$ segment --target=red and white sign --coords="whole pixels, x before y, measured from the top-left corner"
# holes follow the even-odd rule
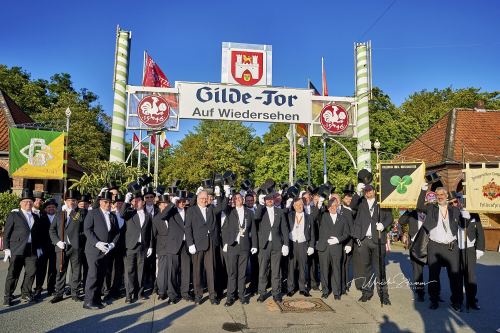
[[[349,122],[349,117],[347,112],[342,106],[334,104],[328,104],[321,109],[320,117],[320,121],[323,129],[327,132],[331,134],[339,134],[343,132],[348,128]]]
[[[437,202],[437,194],[435,192],[431,191],[429,191],[428,193],[427,191],[426,197],[426,201],[429,203]]]
[[[231,75],[233,80],[242,85],[250,86],[257,85],[261,81],[263,77],[264,59],[264,52],[240,50],[231,50]]]
[[[170,114],[170,107],[168,103],[162,96],[156,95],[148,95],[141,100],[138,105],[137,110],[137,114],[139,118],[142,123],[149,127],[155,128],[159,127],[165,123],[168,119]]]

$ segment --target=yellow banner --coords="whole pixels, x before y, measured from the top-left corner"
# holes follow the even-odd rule
[[[464,169],[466,182],[465,183],[465,197],[466,209],[471,212],[492,213],[500,213],[500,165],[498,165],[491,167],[482,164],[480,168],[476,168],[468,163],[467,162],[466,169]]]

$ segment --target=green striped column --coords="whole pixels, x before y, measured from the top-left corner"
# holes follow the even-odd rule
[[[115,62],[114,77],[114,98],[111,136],[110,153],[109,162],[124,162],[125,158],[125,132],[127,105],[127,101],[126,86],[128,82],[128,72],[129,52],[131,37],[131,32],[127,31],[122,31],[118,26],[117,31],[117,36]]]
[[[357,122],[357,134],[358,138],[357,153],[357,162],[358,170],[365,169],[371,170],[370,144],[369,125],[369,111],[368,104],[370,93],[370,64],[368,61],[368,54],[370,46],[370,42],[366,43],[356,43],[355,46],[356,68],[356,97],[358,109]]]

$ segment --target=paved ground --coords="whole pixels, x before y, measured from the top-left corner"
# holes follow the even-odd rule
[[[181,301],[175,305],[168,305],[153,298],[132,304],[125,304],[123,300],[119,300],[99,311],[84,310],[81,303],[76,303],[69,299],[54,305],[48,302],[49,298],[44,298],[42,302],[28,305],[17,303],[13,307],[0,309],[0,332],[157,332],[164,331],[193,333],[200,332],[330,332],[334,331],[347,332],[494,332],[500,325],[500,253],[487,252],[478,265],[478,296],[482,309],[468,313],[454,313],[446,303],[440,303],[440,309],[433,311],[428,309],[428,303],[415,303],[411,292],[404,281],[411,273],[407,252],[395,249],[388,257],[389,261],[387,276],[390,281],[390,297],[393,305],[381,307],[377,297],[366,303],[356,302],[360,295],[359,291],[352,291],[340,301],[333,301],[331,296],[326,302],[336,311],[301,314],[281,313],[271,300],[264,304],[256,303],[256,298],[252,298],[249,305],[243,306],[238,302],[230,308],[226,308],[222,305],[214,306],[207,302],[199,306]],[[0,292],[3,294],[7,265],[3,261],[0,265]],[[449,288],[442,272],[442,298],[447,301],[449,297]],[[313,292],[313,296],[320,297],[320,292]]]

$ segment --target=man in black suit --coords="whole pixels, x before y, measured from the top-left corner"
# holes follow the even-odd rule
[[[348,220],[341,211],[338,198],[333,198],[328,201],[327,207],[328,211],[323,214],[320,224],[319,237],[317,249],[320,253],[320,266],[322,290],[322,298],[327,298],[329,294],[329,286],[331,283],[331,289],[335,300],[340,300],[342,289],[341,267],[343,255],[343,249],[342,245],[349,236],[349,229]]]
[[[71,293],[73,301],[80,301],[78,294],[78,287],[80,280],[81,253],[84,215],[84,210],[77,209],[77,204],[80,194],[77,190],[67,190],[64,197],[65,206],[62,211],[56,214],[49,230],[51,241],[55,248],[56,256],[56,264],[57,272],[54,298],[50,302],[54,304],[62,301],[66,282],[66,274],[70,262],[72,274],[70,281]],[[61,231],[64,224],[64,232]]]
[[[289,262],[287,284],[289,297],[293,296],[295,289],[295,271],[298,270],[298,282],[300,294],[306,297],[311,297],[307,288],[307,283],[309,279],[308,262],[308,257],[313,254],[316,241],[315,234],[314,225],[312,216],[304,212],[304,204],[302,198],[298,197],[293,199],[293,210],[289,212],[288,218],[289,238],[291,245],[291,249],[288,256]]]
[[[392,224],[392,215],[390,210],[380,208],[376,198],[375,191],[372,185],[366,185],[361,183],[357,186],[364,191],[364,195],[357,203],[357,213],[354,222],[354,237],[360,241],[361,246],[358,247],[359,253],[358,259],[360,260],[363,266],[363,273],[360,277],[363,281],[362,295],[359,301],[364,302],[370,300],[373,296],[374,285],[371,282],[374,274],[377,278],[377,290],[383,304],[390,305],[387,284],[381,285],[380,280],[379,261],[379,246],[381,249],[382,257],[382,261],[385,266],[385,257],[386,251],[385,247],[386,241],[386,233],[385,229]],[[380,233],[380,243],[379,240],[378,233]]]
[[[351,235],[354,233],[354,215],[355,213],[351,207],[352,204],[354,191],[355,189],[353,184],[349,182],[343,190],[343,197],[341,201],[340,210],[340,214],[345,217],[348,227],[349,231],[349,235],[347,239],[343,242],[343,257],[341,269],[342,273],[341,272],[342,281],[341,286],[342,294],[346,294],[350,287],[349,278],[349,268],[353,254],[353,246],[354,241]],[[340,203],[340,197],[336,196],[337,199]]]
[[[102,286],[104,281],[108,259],[107,254],[118,244],[120,235],[115,214],[110,212],[112,195],[111,192],[105,192],[99,199],[99,208],[90,210],[86,216],[84,223],[84,230],[86,238],[85,252],[89,268],[85,289],[84,308],[94,310],[103,308],[101,297]]]
[[[255,254],[251,254],[249,259],[250,263],[250,284],[248,289],[251,296],[257,293],[258,289],[259,271],[258,262],[258,255],[256,252]],[[245,206],[249,209],[254,213],[254,220],[256,224],[257,230],[258,228],[257,222],[255,219],[255,213],[258,206],[258,202],[256,205],[256,196],[255,192],[248,191],[245,196]]]
[[[210,301],[214,305],[219,304],[215,288],[215,267],[214,263],[215,259],[215,248],[219,246],[220,242],[219,238],[220,232],[220,228],[216,221],[216,214],[227,206],[227,201],[219,207],[208,206],[208,194],[205,190],[198,193],[196,204],[191,206],[186,213],[185,228],[186,242],[193,261],[193,280],[195,295],[195,303],[200,305],[203,294],[202,281],[202,271],[205,270],[206,278]]]
[[[271,282],[273,299],[278,302],[282,302],[281,289],[281,256],[288,256],[289,249],[288,246],[288,234],[289,232],[286,218],[281,209],[274,206],[275,200],[275,194],[271,193],[264,196],[256,213],[255,217],[258,222],[259,266],[259,280],[258,291],[260,295],[257,301],[264,302],[269,273],[271,273]]]
[[[43,255],[38,259],[37,264],[36,280],[34,297],[38,299],[41,295],[43,285],[46,277],[47,277],[47,292],[48,296],[52,296],[55,290],[57,272],[56,263],[56,255],[54,246],[51,241],[49,232],[51,224],[52,224],[55,218],[58,204],[55,200],[51,199],[43,203],[40,220],[43,232],[40,233],[43,244]]]
[[[134,302],[139,297],[143,299],[147,299],[144,293],[145,286],[146,270],[147,269],[145,260],[152,255],[153,251],[151,240],[152,236],[152,217],[150,213],[146,211],[142,194],[138,192],[134,194],[128,192],[125,198],[125,203],[120,210],[120,215],[125,221],[125,246],[126,250],[125,261],[125,269],[126,303]]]
[[[399,223],[402,225],[409,224],[409,236],[408,247],[410,248],[415,238],[417,233],[423,224],[425,220],[425,213],[414,210],[407,210],[399,217]],[[413,277],[413,282],[414,284],[413,289],[417,296],[417,302],[423,302],[425,297],[424,278],[424,265],[418,261],[410,255],[410,259],[412,267]]]
[[[29,302],[33,301],[32,292],[32,287],[36,272],[37,258],[43,255],[43,242],[39,239],[39,235],[43,232],[38,215],[32,213],[33,203],[33,192],[28,189],[23,189],[19,205],[20,209],[16,211],[12,211],[7,218],[4,231],[4,261],[10,260],[5,286],[4,306],[12,306],[12,297],[16,287],[21,271],[24,266],[25,272],[24,280],[21,288],[21,300],[25,302]]]
[[[248,300],[245,297],[246,271],[249,255],[257,253],[257,230],[253,212],[243,205],[243,197],[239,192],[232,197],[236,206],[229,211],[222,229],[223,250],[227,255],[227,260],[226,265],[228,278],[226,307],[234,304],[237,290],[241,304],[248,304]]]
[[[313,201],[311,192],[307,191],[302,195],[304,206],[304,212],[311,217],[312,225],[312,229],[314,233],[316,242],[319,238],[319,229],[320,209],[315,205]],[[319,256],[316,250],[312,255],[308,256],[308,262],[309,280],[310,288],[314,290],[319,290],[320,277],[319,270]],[[315,248],[316,244],[312,247]]]

